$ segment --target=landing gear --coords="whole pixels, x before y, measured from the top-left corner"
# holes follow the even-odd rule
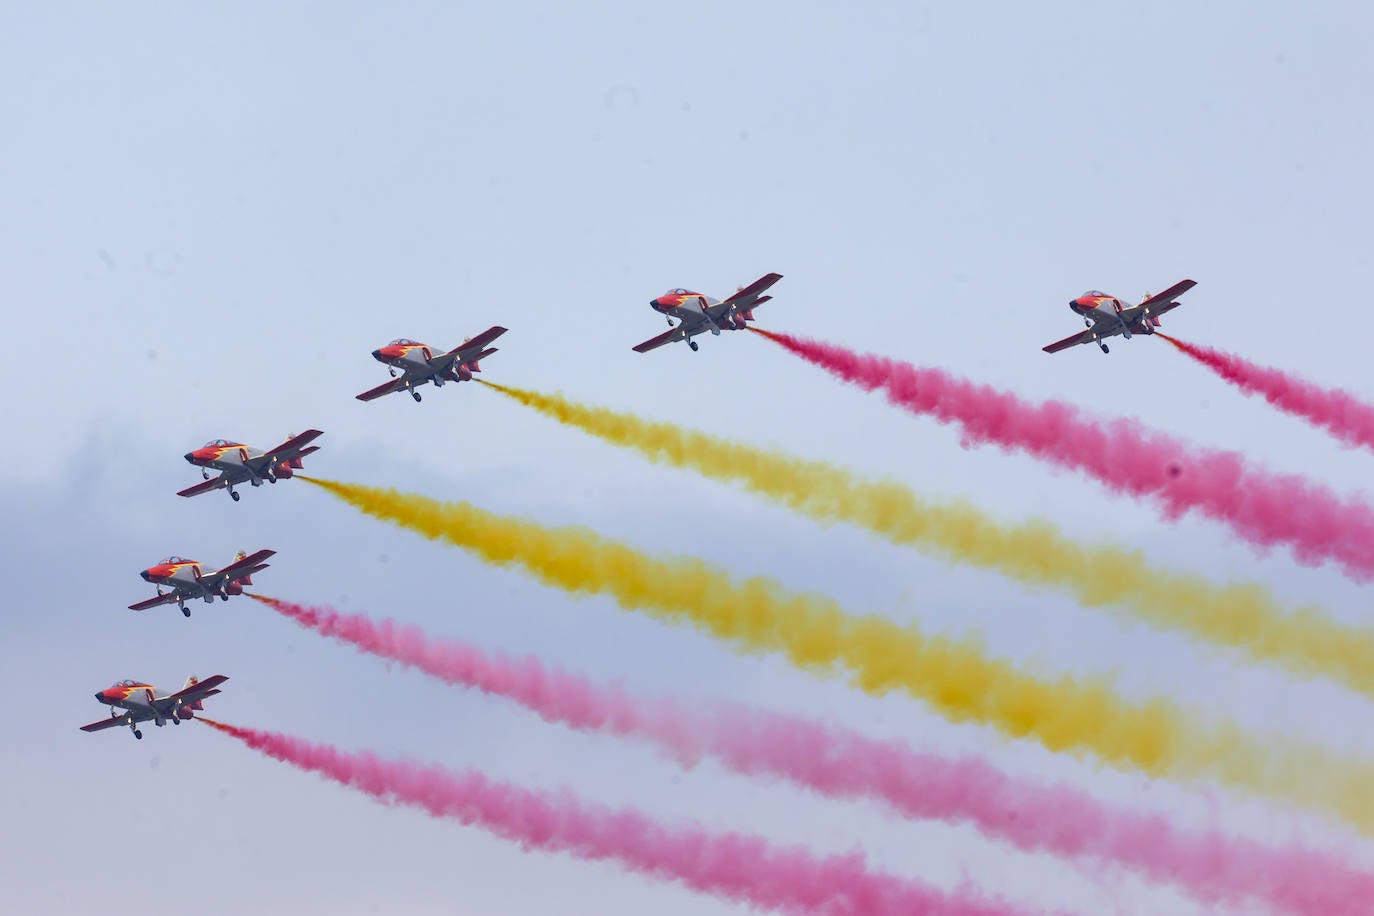
[[[185,606],[186,605],[181,605],[180,608],[182,613],[185,617],[189,618],[191,615],[190,609]]]
[[[220,595],[221,600],[226,602],[229,600],[229,596],[226,594],[221,593],[223,594]]]
[[[393,367],[389,367],[388,371],[390,376],[394,379],[397,375],[397,370]]]
[[[202,471],[202,476],[204,480],[208,480],[210,476],[209,471],[203,468]]]
[[[136,739],[140,740],[144,737],[141,731],[135,728],[133,731],[133,734]]]
[[[674,326],[672,317],[666,317],[666,321],[669,327],[673,327]]]
[[[688,344],[691,350],[695,352],[699,350],[699,345],[694,341],[689,340]]]
[[[1091,327],[1092,323],[1091,319],[1085,317],[1084,319],[1085,323],[1085,327]]]
[[[229,494],[232,500],[236,502],[241,499],[241,494],[230,489]]]
[[[174,725],[179,725],[181,721],[180,716],[174,715],[171,720]]]
[[[1108,347],[1106,343],[1099,342],[1099,346],[1104,354],[1106,354],[1110,352]]]
[[[419,403],[422,399],[421,394],[417,391],[412,390],[410,393],[415,402]]]

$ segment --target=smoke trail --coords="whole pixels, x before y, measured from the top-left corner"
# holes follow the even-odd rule
[[[1214,832],[1192,832],[1173,827],[1166,818],[1121,810],[1072,789],[1016,779],[977,758],[916,753],[899,742],[874,740],[855,731],[810,720],[743,707],[725,706],[689,712],[672,700],[649,700],[542,664],[533,655],[517,659],[489,655],[462,641],[430,639],[418,628],[255,595],[251,596],[302,626],[388,660],[412,666],[442,680],[515,700],[546,720],[579,729],[649,739],[685,763],[709,753],[737,772],[786,778],[828,797],[867,797],[884,801],[902,815],[972,825],[1026,851],[1110,861],[1140,869],[1154,879],[1178,883],[1209,904],[1232,902],[1249,894],[1306,916],[1353,915],[1374,897],[1374,877],[1330,857],[1298,849],[1279,849]]]
[[[645,876],[678,881],[692,889],[760,907],[838,914],[948,914],[952,916],[1011,916],[1025,911],[965,889],[948,894],[924,884],[867,869],[861,853],[819,857],[800,847],[779,847],[756,835],[710,832],[697,827],[668,827],[633,809],[616,810],[581,802],[563,793],[538,792],[490,779],[476,771],[456,772],[402,760],[386,760],[368,752],[351,753],[283,734],[240,728],[203,718],[199,719],[265,755],[358,790],[385,804],[404,804],[422,809],[432,816],[454,818],[530,848],[567,853],[589,860],[613,860]]]
[[[1018,449],[1050,463],[1089,474],[1117,492],[1154,498],[1172,519],[1194,510],[1229,525],[1239,536],[1259,546],[1289,545],[1300,563],[1313,566],[1332,559],[1359,583],[1374,580],[1374,507],[1355,498],[1341,498],[1328,488],[1297,475],[1278,474],[1251,466],[1239,453],[1189,448],[1178,440],[1128,419],[1094,420],[1083,416],[1074,406],[1057,400],[1034,404],[988,386],[981,386],[942,371],[751,327],[754,331],[838,377],[868,390],[882,389],[890,402],[911,412],[959,425],[968,442],[992,442],[1008,450]]]
[[[1374,407],[1350,392],[1322,387],[1274,368],[1260,366],[1233,354],[1187,343],[1160,332],[1155,333],[1185,354],[1249,394],[1258,394],[1279,409],[1324,429],[1344,443],[1374,450]]]
[[[1084,605],[1124,609],[1152,624],[1180,629],[1218,643],[1241,648],[1255,658],[1276,663],[1302,676],[1326,675],[1374,698],[1374,634],[1336,622],[1319,608],[1307,607],[1295,614],[1285,613],[1269,591],[1256,583],[1216,587],[1199,576],[1172,574],[1155,568],[1141,551],[1076,543],[1042,520],[1016,526],[1003,525],[965,503],[930,504],[897,482],[871,482],[826,463],[805,461],[628,414],[579,404],[564,398],[483,381],[493,389],[564,424],[574,426],[615,445],[637,449],[652,460],[692,470],[715,479],[734,481],[822,522],[843,521],[859,525],[896,543],[913,545],[948,559],[991,569],[1030,585],[1050,584],[1066,588]]]
[[[600,592],[626,607],[662,619],[691,623],[748,651],[780,651],[802,669],[827,672],[843,664],[860,688],[877,696],[898,689],[925,700],[952,721],[987,723],[1009,736],[1033,739],[1055,752],[1091,751],[1112,764],[1181,779],[1212,779],[1331,811],[1374,833],[1374,794],[1365,791],[1374,779],[1374,765],[1337,760],[1316,749],[1293,746],[1274,738],[1247,738],[1234,724],[1196,721],[1162,698],[1136,705],[1116,696],[1105,679],[1036,679],[1005,662],[985,657],[976,645],[923,635],[914,625],[900,625],[879,616],[849,616],[832,600],[810,593],[789,593],[776,581],[758,577],[739,582],[695,557],[653,558],[580,527],[546,528],[532,522],[496,515],[464,502],[443,503],[419,495],[299,476],[368,514],[468,550],[494,566],[518,565],[541,581],[575,594]]]

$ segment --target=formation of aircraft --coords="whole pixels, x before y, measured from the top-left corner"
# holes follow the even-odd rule
[[[303,466],[302,459],[320,448],[309,444],[324,433],[318,430],[310,429],[300,435],[290,434],[285,442],[265,452],[252,448],[241,443],[220,439],[211,440],[201,447],[185,454],[185,460],[202,469],[203,483],[178,491],[179,496],[190,497],[225,487],[234,501],[240,500],[240,494],[234,490],[235,486],[246,482],[255,487],[261,486],[264,480],[274,484],[280,479],[290,479]],[[219,475],[211,479],[210,470],[219,470]]]
[[[193,674],[181,690],[170,694],[161,693],[152,685],[137,681],[126,679],[94,694],[97,701],[110,707],[110,717],[80,727],[82,731],[95,732],[118,726],[128,726],[134,737],[141,740],[143,736],[137,725],[142,722],[153,721],[159,728],[169,721],[175,724],[194,718],[194,712],[203,710],[202,701],[206,698],[221,693],[218,686],[229,679],[223,675],[215,675],[201,682]]]
[[[636,345],[631,349],[643,353],[679,340],[685,340],[692,351],[698,351],[698,343],[690,338],[708,331],[717,336],[724,330],[744,330],[748,322],[754,320],[753,309],[773,297],[762,294],[782,278],[781,274],[769,273],[722,301],[691,290],[675,287],[649,302],[651,308],[666,316],[668,325],[674,329]],[[678,323],[674,328],[674,318]]]
[[[233,487],[246,483],[254,487],[290,478],[303,467],[302,458],[319,450],[313,443],[323,432],[311,428],[266,451],[219,438],[185,454],[185,460],[201,469],[204,482],[177,492],[183,498],[225,488],[235,502],[241,498]],[[451,350],[439,353],[424,343],[401,337],[371,352],[375,359],[387,365],[392,380],[355,396],[365,402],[406,390],[417,403],[421,400],[420,385],[470,381],[479,368],[479,361],[498,351],[488,346],[508,330],[495,325]],[[770,272],[722,301],[685,288],[674,288],[650,301],[651,308],[665,316],[671,330],[632,347],[641,354],[681,339],[697,352],[695,336],[707,332],[718,335],[724,330],[743,330],[754,318],[753,309],[773,298],[765,293],[783,276]],[[264,549],[250,555],[241,551],[228,566],[218,570],[178,556],[170,556],[142,572],[140,577],[156,586],[156,596],[128,607],[140,611],[174,602],[188,618],[187,602],[198,598],[208,603],[240,594],[276,551]],[[1079,344],[1096,343],[1107,353],[1106,337],[1154,334],[1162,315],[1180,305],[1176,298],[1197,284],[1185,279],[1161,293],[1129,306],[1118,298],[1093,289],[1070,301],[1071,311],[1083,318],[1088,329],[1042,348],[1050,354]],[[150,685],[126,679],[96,694],[97,700],[111,707],[111,718],[82,726],[83,731],[96,731],[125,724],[141,739],[138,723],[151,720],[159,726],[192,718],[204,698],[219,693],[226,676],[218,675],[201,682],[192,676],[181,691],[163,695]]]
[[[177,603],[185,617],[191,616],[185,602],[199,598],[211,604],[216,596],[227,602],[230,596],[242,595],[244,586],[252,584],[251,575],[269,566],[264,560],[274,555],[276,551],[264,549],[249,555],[240,551],[228,566],[218,570],[196,561],[173,555],[142,571],[139,575],[147,582],[155,584],[157,593],[155,597],[130,605],[128,609],[140,611],[166,604]]]
[[[1151,335],[1160,324],[1160,316],[1180,305],[1174,298],[1196,286],[1195,280],[1186,279],[1153,296],[1147,295],[1141,302],[1134,305],[1126,305],[1119,298],[1097,290],[1090,290],[1069,302],[1070,309],[1084,319],[1088,329],[1043,347],[1044,352],[1053,353],[1081,344],[1096,343],[1104,354],[1110,352],[1104,338],[1119,335],[1129,340],[1134,334]]]
[[[478,361],[498,351],[486,346],[506,332],[506,328],[494,326],[450,351],[438,353],[426,344],[404,338],[399,338],[372,352],[373,358],[387,365],[393,380],[356,395],[357,400],[368,401],[399,391],[408,391],[416,402],[421,401],[421,395],[415,388],[428,382],[440,388],[447,381],[470,381],[474,372],[480,372]]]

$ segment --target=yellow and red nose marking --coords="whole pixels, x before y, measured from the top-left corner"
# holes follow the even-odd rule
[[[153,689],[149,684],[138,684],[132,686],[116,685],[101,691],[98,695],[102,702],[113,703],[120,703],[136,692],[147,689]]]
[[[664,310],[674,308],[682,305],[684,301],[699,294],[690,293],[681,293],[665,294],[652,300],[651,304],[655,309]]]
[[[219,459],[226,453],[240,447],[236,442],[225,446],[206,446],[186,453],[184,457],[189,462],[195,465],[204,465]]]
[[[376,350],[372,354],[379,362],[390,363],[400,359],[412,350],[423,350],[428,347],[423,344],[413,344],[407,345],[389,344]]]
[[[1106,296],[1085,296],[1077,297],[1072,303],[1078,311],[1090,311],[1096,308],[1104,302],[1108,301],[1112,297]]]
[[[164,580],[170,578],[179,570],[186,567],[199,567],[198,561],[185,561],[178,563],[163,563],[157,564],[143,571],[140,575],[147,581]]]

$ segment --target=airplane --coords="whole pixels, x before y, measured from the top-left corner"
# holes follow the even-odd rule
[[[783,277],[779,273],[769,273],[723,301],[687,289],[675,288],[650,301],[651,308],[667,316],[667,323],[672,328],[675,317],[679,323],[674,329],[637,345],[631,349],[643,353],[679,340],[686,340],[692,351],[698,351],[698,343],[690,338],[707,331],[718,336],[722,330],[745,330],[747,322],[754,320],[753,309],[773,297],[762,294]]]
[[[1053,353],[1080,344],[1096,342],[1104,354],[1110,351],[1103,338],[1120,334],[1129,340],[1134,332],[1149,335],[1162,323],[1158,317],[1182,304],[1173,299],[1196,286],[1195,280],[1187,279],[1154,296],[1148,294],[1141,302],[1133,306],[1124,305],[1120,299],[1097,290],[1090,290],[1069,302],[1070,310],[1084,318],[1087,330],[1043,347],[1044,352]]]
[[[239,443],[221,439],[211,440],[201,447],[185,454],[185,459],[190,463],[201,468],[205,482],[180,491],[176,495],[190,497],[226,487],[233,501],[239,501],[240,495],[233,487],[248,481],[253,487],[260,487],[264,479],[274,484],[280,479],[294,477],[294,470],[303,468],[301,459],[320,448],[308,444],[323,434],[320,430],[310,429],[298,436],[291,434],[285,442],[265,452]],[[220,474],[212,480],[209,469],[219,470]]]
[[[207,603],[212,603],[216,595],[226,602],[231,595],[242,595],[244,585],[253,585],[251,575],[270,566],[262,561],[275,554],[274,550],[264,549],[248,555],[240,551],[230,565],[218,570],[204,566],[200,562],[170,555],[139,574],[144,580],[157,586],[157,596],[129,606],[131,610],[142,611],[165,604],[177,603],[185,617],[191,616],[185,601],[201,598]],[[165,593],[162,586],[170,586],[171,591]]]
[[[175,724],[194,718],[194,712],[203,710],[202,702],[204,698],[221,693],[218,686],[229,679],[223,675],[214,675],[201,682],[193,674],[179,692],[161,695],[153,685],[125,679],[95,694],[96,701],[110,706],[110,718],[97,721],[80,727],[82,731],[93,732],[127,724],[136,739],[142,740],[143,734],[137,727],[138,723],[152,720],[160,728],[168,719]]]
[[[359,401],[369,401],[393,392],[408,391],[416,402],[422,401],[420,393],[414,389],[430,381],[439,388],[447,381],[459,382],[472,380],[472,373],[481,371],[477,361],[497,352],[497,348],[483,349],[506,332],[506,328],[494,326],[474,337],[467,340],[460,346],[436,356],[432,348],[423,343],[403,338],[397,339],[372,352],[373,357],[388,366],[392,381],[356,395]]]

